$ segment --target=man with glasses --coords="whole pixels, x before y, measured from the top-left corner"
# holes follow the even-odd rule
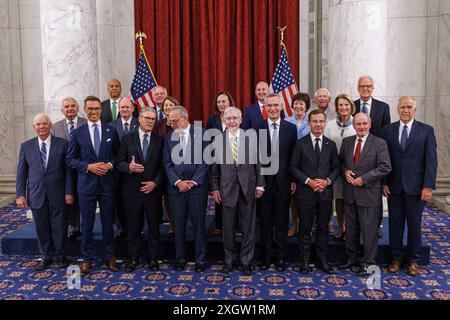
[[[358,81],[358,91],[360,95],[360,99],[354,101],[356,108],[355,114],[362,112],[368,114],[371,120],[371,126],[370,133],[377,137],[381,137],[381,129],[385,126],[391,123],[390,110],[389,106],[387,103],[374,99],[372,96],[374,89],[374,80],[369,76],[361,76]],[[383,203],[379,208],[378,237],[382,238],[381,226],[383,217]]]
[[[62,102],[61,110],[65,117],[65,118],[55,123],[51,130],[51,134],[56,137],[65,139],[65,140],[69,141],[75,129],[76,129],[86,123],[86,119],[78,116],[79,108],[78,102],[73,97],[67,97]],[[73,204],[67,205],[68,223],[68,240],[76,240],[81,235],[80,230],[80,214],[78,200],[76,192],[77,174],[74,170],[67,168],[71,171],[74,196],[75,198]]]
[[[89,95],[84,102],[84,109],[87,116],[88,122],[75,131],[69,144],[67,155],[67,165],[78,172],[78,186],[79,202],[82,221],[82,240],[81,251],[83,258],[83,262],[80,267],[81,274],[86,275],[91,271],[93,259],[93,232],[97,202],[99,203],[102,232],[105,253],[104,257],[106,266],[113,272],[119,271],[114,256],[113,210],[114,204],[114,178],[112,170],[116,164],[120,143],[116,129],[112,126],[102,122],[100,116],[102,108],[99,98]]]

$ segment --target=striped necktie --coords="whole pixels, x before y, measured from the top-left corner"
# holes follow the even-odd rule
[[[46,161],[47,151],[46,144],[44,141],[41,145],[40,153],[41,163],[45,171],[47,165]]]
[[[122,133],[124,137],[125,136],[129,133],[129,130],[128,126],[129,126],[127,122],[124,124],[124,128]]]
[[[238,165],[238,147],[237,136],[233,137],[232,138],[232,150],[233,158],[235,165]]]

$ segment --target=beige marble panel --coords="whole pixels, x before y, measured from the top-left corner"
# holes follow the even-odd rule
[[[403,18],[410,17],[422,17],[428,15],[428,0],[387,0],[388,10],[388,18],[395,17],[399,17]]]

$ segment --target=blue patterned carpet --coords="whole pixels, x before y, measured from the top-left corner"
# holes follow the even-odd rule
[[[290,267],[285,273],[278,273],[274,270],[262,271],[257,270],[249,278],[236,271],[227,277],[220,273],[221,262],[214,263],[202,274],[196,273],[193,269],[183,272],[175,272],[167,261],[163,261],[160,272],[151,272],[147,269],[138,269],[133,273],[120,272],[114,273],[97,267],[87,278],[81,278],[81,289],[68,289],[66,282],[67,278],[66,272],[56,267],[39,273],[31,268],[39,263],[37,256],[10,256],[0,255],[0,300],[10,299],[25,300],[64,300],[131,299],[172,300],[176,299],[191,300],[209,299],[230,300],[414,300],[423,299],[450,300],[450,215],[431,206],[427,206],[423,219],[423,241],[431,246],[431,258],[430,265],[422,267],[421,276],[409,277],[403,271],[394,276],[382,271],[381,278],[381,289],[367,289],[366,278],[353,275],[350,271],[345,270],[336,275],[329,275],[317,270],[306,276],[296,273]],[[26,223],[26,211],[18,209],[14,206],[0,209],[0,238],[12,232]]]

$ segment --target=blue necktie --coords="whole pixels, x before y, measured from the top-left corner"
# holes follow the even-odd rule
[[[148,149],[149,147],[148,134],[144,134],[143,145],[143,152],[144,160],[147,159]]]
[[[97,156],[99,156],[100,142],[100,136],[97,124],[93,124],[94,130],[94,149]]]
[[[400,140],[402,151],[405,151],[407,143],[408,138],[408,134],[407,129],[408,129],[407,125],[404,125],[401,136],[401,142]]]
[[[46,167],[46,157],[47,153],[46,144],[44,141],[41,146],[40,153],[41,163],[45,171]]]
[[[68,123],[70,124],[69,135],[69,141],[72,136],[74,129],[74,123],[75,122],[71,121]]]
[[[129,123],[125,123],[124,125],[123,134],[122,132],[123,136],[125,136],[129,133],[128,124]]]
[[[366,113],[367,115],[367,103],[364,102],[362,105],[361,111],[362,113]]]
[[[163,109],[159,109],[158,120],[160,120],[164,119],[164,114],[162,110]]]

